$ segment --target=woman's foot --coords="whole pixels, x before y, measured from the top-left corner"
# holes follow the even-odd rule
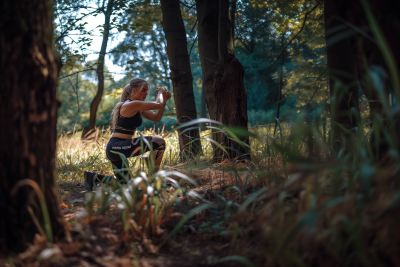
[[[87,191],[93,191],[93,189],[96,177],[96,173],[94,172],[88,171],[84,171],[84,173],[85,187]]]

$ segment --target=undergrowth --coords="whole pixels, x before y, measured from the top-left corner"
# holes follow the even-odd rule
[[[162,245],[186,223],[196,216],[197,223],[193,222],[198,231],[230,240],[230,251],[223,254],[228,257],[211,260],[214,264],[228,260],[234,260],[253,267],[251,262],[264,266],[303,266],[316,265],[387,266],[400,261],[398,254],[400,232],[395,225],[399,218],[400,196],[398,177],[400,164],[398,152],[394,150],[387,151],[384,166],[376,159],[371,136],[388,139],[386,143],[396,143],[395,135],[383,135],[378,122],[370,129],[370,123],[360,122],[363,127],[352,129],[347,140],[339,152],[333,151],[330,122],[318,122],[313,125],[306,125],[300,116],[297,121],[252,127],[245,135],[250,136],[251,162],[239,162],[234,159],[227,159],[220,163],[212,163],[212,152],[210,143],[206,138],[212,136],[208,125],[202,133],[203,155],[189,162],[180,162],[178,141],[176,133],[166,134],[167,148],[162,164],[163,171],[152,173],[142,158],[128,159],[133,177],[127,186],[115,188],[104,186],[102,191],[90,195],[86,204],[89,219],[104,214],[112,203],[116,203],[118,217],[122,219],[123,231],[140,240],[154,239],[147,251],[157,252],[157,244]],[[61,136],[59,140],[57,163],[58,169],[57,176],[59,183],[81,181],[83,170],[87,169],[106,174],[111,174],[111,167],[105,159],[104,148],[109,136],[107,132],[90,144],[81,143],[78,136]],[[218,129],[238,141],[243,132],[220,124]],[[182,211],[188,215],[179,221],[173,220],[168,229],[162,229],[163,224],[170,218],[174,211]],[[238,249],[250,243],[254,244],[251,249]]]

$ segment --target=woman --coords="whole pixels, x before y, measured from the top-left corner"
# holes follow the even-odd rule
[[[134,78],[125,87],[121,95],[121,101],[115,107],[111,115],[111,129],[114,130],[112,136],[107,145],[106,152],[107,157],[112,163],[115,175],[120,182],[124,182],[128,166],[123,166],[123,162],[119,154],[112,153],[112,151],[118,152],[123,154],[127,157],[134,157],[150,150],[149,144],[153,149],[155,159],[155,171],[158,171],[165,149],[165,141],[162,137],[150,136],[143,137],[149,142],[141,142],[141,138],[132,138],[135,131],[142,123],[142,117],[152,121],[159,122],[162,117],[166,103],[171,98],[171,94],[164,88],[160,87],[156,89],[157,97],[154,102],[144,102],[145,99],[148,94],[149,86],[146,80],[139,78]],[[110,185],[114,177],[102,175],[85,170],[84,175],[86,188],[91,191],[95,182],[103,181]],[[143,144],[143,151],[141,151],[141,143]],[[155,113],[153,110],[157,110]]]

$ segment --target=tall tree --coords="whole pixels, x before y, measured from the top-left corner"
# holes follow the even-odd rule
[[[384,102],[388,103],[390,92],[395,100],[399,98],[400,86],[399,72],[400,54],[398,49],[400,42],[398,37],[399,29],[395,26],[398,22],[397,13],[400,8],[399,2],[373,0],[369,1],[337,1],[325,0],[325,18],[327,31],[331,29],[331,34],[326,36],[328,51],[328,66],[338,71],[336,76],[347,76],[342,78],[348,86],[344,87],[354,91],[354,80],[358,79],[365,94],[369,101],[371,113],[376,115],[384,120],[385,131],[399,129],[399,124],[395,127],[389,127],[387,118],[391,115],[386,111],[391,109],[384,106]],[[345,111],[348,104],[356,106],[355,99],[342,99],[339,109]],[[391,146],[400,144],[381,144],[376,152],[381,155]],[[380,142],[385,142],[384,134],[381,132]],[[352,91],[346,91],[348,96]],[[333,61],[334,66],[330,65]]]
[[[167,41],[167,53],[170,65],[170,74],[173,86],[176,112],[177,118],[180,124],[190,121],[197,118],[196,106],[193,91],[193,82],[187,45],[186,32],[182,18],[179,0],[161,0],[161,6],[163,18],[163,28]],[[179,137],[180,151],[190,155],[195,154],[201,151],[201,147],[198,128],[192,126],[188,128],[181,128]]]
[[[280,116],[280,109],[282,100],[282,96],[283,78],[283,70],[285,54],[284,47],[284,33],[282,33],[281,44],[282,49],[281,56],[281,62],[280,71],[279,75],[280,75],[278,91],[278,98],[277,105],[276,114],[275,118],[279,120],[280,119],[279,114]],[[275,122],[274,134],[274,136],[278,125],[278,124],[279,123]]]
[[[383,92],[383,98],[389,101],[389,93],[393,90],[392,94],[393,98],[400,97],[399,92],[400,71],[399,73],[400,55],[399,48],[400,42],[398,36],[400,32],[398,25],[399,21],[397,14],[400,9],[400,2],[371,0],[373,1],[352,1],[348,2],[339,0],[336,4],[340,10],[343,10],[337,17],[343,27],[353,34],[348,38],[352,43],[352,50],[358,79],[364,92],[368,99],[371,112],[376,114],[381,117],[385,117],[389,114],[384,114],[384,109],[383,104],[380,100],[379,94]],[[372,71],[379,76],[383,71],[385,77],[381,77],[381,81],[387,83],[382,85],[383,91],[375,86],[378,84],[372,82],[370,74]],[[371,17],[374,17],[375,25],[371,25]],[[384,41],[386,43],[386,47],[381,46]],[[361,31],[354,30],[354,27],[361,29]],[[393,66],[389,61],[394,62]],[[369,15],[366,14],[369,9]],[[373,28],[377,29],[374,32]]]
[[[209,112],[210,113],[215,105],[215,100],[213,96],[214,92],[214,68],[218,60],[218,28],[219,6],[219,1],[196,0],[198,24],[198,42],[199,52],[203,76],[203,87],[205,95],[205,98]]]
[[[97,93],[91,103],[90,108],[89,126],[82,131],[82,137],[88,136],[95,128],[96,124],[96,115],[98,107],[103,95],[104,89],[104,64],[107,46],[109,38],[110,26],[110,18],[112,14],[115,0],[108,0],[106,10],[104,5],[105,1],[103,1],[103,12],[105,17],[105,21],[103,31],[103,38],[100,53],[99,51],[99,56],[97,64],[98,64],[96,72],[98,77],[98,88]]]
[[[232,1],[232,9],[229,10],[229,0],[209,1],[196,0],[198,12],[199,28],[199,50],[203,71],[203,78],[210,118],[214,120],[219,121],[226,125],[235,126],[247,129],[248,118],[247,117],[247,98],[243,82],[244,71],[243,67],[234,54],[234,45],[233,41],[234,33],[234,18],[236,1]],[[228,148],[229,157],[232,158],[245,156],[248,152],[246,147],[240,145],[226,136],[220,133],[213,133],[214,140]],[[214,160],[221,160],[224,155],[224,151],[214,146]],[[243,137],[242,141],[248,144],[248,139]],[[211,86],[212,77],[213,81]]]
[[[331,98],[331,116],[333,133],[334,143],[334,147],[338,147],[338,144],[341,144],[341,136],[346,136],[345,132],[340,128],[343,127],[350,129],[356,126],[359,121],[358,86],[354,62],[352,54],[351,38],[344,38],[334,43],[327,45],[327,53],[329,77],[329,87]],[[327,34],[326,39],[332,38],[330,32],[338,33],[333,31],[343,24],[343,22],[337,19],[344,10],[339,8],[336,0],[325,0],[325,27]],[[343,31],[338,34],[344,34]]]
[[[0,51],[1,55],[0,68],[0,77],[2,81],[2,90],[0,90],[0,123],[6,126],[0,133],[2,144],[0,148],[0,211],[2,218],[0,222],[0,245],[1,251],[21,251],[27,246],[27,242],[31,243],[38,230],[33,217],[34,216],[48,233],[48,241],[52,241],[51,234],[59,234],[62,229],[54,172],[55,164],[57,108],[56,91],[57,78],[60,66],[60,61],[54,49],[52,39],[53,35],[52,12],[53,1],[33,0],[13,1],[7,0],[0,3],[1,14],[0,19]],[[31,184],[38,184],[43,194],[49,220],[45,226],[44,221],[44,212],[41,208],[38,196],[31,186],[27,185],[26,180]]]

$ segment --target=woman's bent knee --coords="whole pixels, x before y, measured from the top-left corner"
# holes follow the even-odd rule
[[[162,137],[154,136],[152,139],[153,146],[153,150],[165,150],[165,147],[166,143],[164,139]]]

